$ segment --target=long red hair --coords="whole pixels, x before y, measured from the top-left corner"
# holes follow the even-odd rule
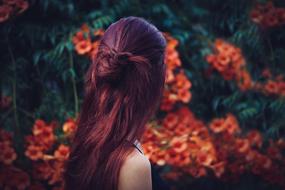
[[[69,159],[66,164],[64,176],[65,180],[65,189],[68,190],[78,189],[83,190],[116,190],[118,185],[118,180],[120,169],[125,159],[131,151],[132,144],[136,139],[140,140],[145,128],[145,125],[158,108],[162,96],[165,80],[165,71],[164,54],[166,43],[165,39],[162,34],[156,27],[143,18],[130,16],[130,17],[123,18],[112,24],[108,28],[101,39],[97,54],[94,58],[87,72],[85,80],[85,94],[83,103],[78,122],[78,127],[72,144]]]

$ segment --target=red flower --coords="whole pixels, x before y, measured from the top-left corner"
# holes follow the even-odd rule
[[[71,119],[67,119],[65,123],[63,125],[63,130],[65,134],[70,135],[74,133],[77,127],[76,122],[75,123],[74,119],[70,118]]]
[[[239,153],[245,153],[250,150],[250,146],[248,145],[250,145],[248,140],[246,139],[236,139],[236,148]]]
[[[4,164],[8,165],[12,163],[17,157],[17,155],[14,149],[10,147],[6,147],[3,151],[2,149],[2,153],[0,155],[0,162],[1,160]]]
[[[178,116],[176,114],[172,113],[168,113],[166,117],[164,118],[163,122],[163,126],[164,126],[168,129],[173,129],[178,122]]]
[[[6,21],[9,17],[13,10],[11,6],[7,5],[4,5],[0,6],[0,23]]]
[[[223,174],[225,171],[225,162],[222,161],[222,162],[217,163],[210,166],[213,170],[216,176],[216,177],[220,178]]]
[[[38,160],[44,157],[43,156],[42,148],[37,146],[31,145],[30,145],[25,152],[25,155],[32,160]]]
[[[68,158],[70,151],[68,146],[61,144],[58,148],[54,153],[54,157],[60,160],[66,160]]]
[[[210,166],[211,164],[215,159],[215,157],[207,152],[199,151],[197,154],[196,161],[201,165],[206,166]]]
[[[23,0],[20,0],[16,1],[16,5],[15,3],[16,6],[19,10],[18,14],[23,12],[29,7],[29,3],[27,1]]]
[[[250,14],[251,20],[256,23],[258,23],[258,24],[262,22],[263,18],[263,15],[257,10],[252,10]]]
[[[250,131],[247,135],[247,137],[251,145],[254,145],[258,147],[259,148],[261,148],[262,144],[262,137],[259,131],[255,130]]]
[[[215,133],[219,133],[225,131],[226,129],[224,123],[224,119],[220,119],[216,118],[217,119],[213,119],[213,120],[210,124],[210,126],[209,126],[211,130]]]
[[[76,50],[78,54],[82,55],[90,52],[92,48],[92,43],[88,40],[82,40],[80,41],[76,44],[75,49]]]
[[[188,146],[185,138],[183,139],[180,137],[175,137],[171,140],[170,144],[171,148],[177,153],[179,154],[186,150],[187,150]]]

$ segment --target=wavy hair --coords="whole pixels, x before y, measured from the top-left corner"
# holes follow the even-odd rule
[[[65,190],[71,190],[75,189],[88,190],[94,189],[101,190],[116,190],[118,185],[118,179],[121,166],[128,155],[132,150],[132,144],[136,139],[140,140],[144,132],[146,123],[153,115],[159,106],[162,95],[165,82],[165,67],[164,58],[166,41],[162,34],[154,25],[142,18],[131,16],[130,17],[122,18],[108,27],[103,36],[100,42],[97,55],[92,59],[92,63],[87,72],[85,80],[85,94],[83,103],[78,122],[78,126],[71,147],[71,152],[65,167],[64,178]]]

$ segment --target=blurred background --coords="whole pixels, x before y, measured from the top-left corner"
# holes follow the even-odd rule
[[[0,0],[0,130],[0,189],[62,189],[62,179],[63,165],[69,154],[69,146],[76,127],[76,119],[79,112],[83,96],[84,75],[90,63],[90,56],[96,56],[97,45],[107,26],[121,18],[132,15],[143,17],[158,27],[166,37],[168,44],[166,49],[167,79],[163,98],[157,113],[149,122],[142,142],[145,153],[172,189],[219,190],[277,190],[285,188],[285,97],[285,4],[284,0],[269,1],[259,0],[124,0],[117,1],[109,0]]]

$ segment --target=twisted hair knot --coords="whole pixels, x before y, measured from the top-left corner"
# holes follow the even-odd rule
[[[104,53],[109,54],[110,58],[113,59],[113,62],[116,63],[124,65],[129,63],[130,59],[133,55],[131,52],[121,52],[113,48],[111,48],[108,46],[105,47],[108,49],[104,51],[108,51]]]

